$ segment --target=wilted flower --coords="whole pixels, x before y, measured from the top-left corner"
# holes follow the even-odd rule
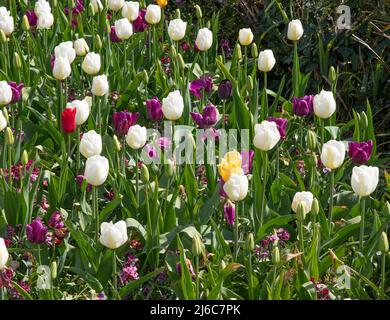
[[[196,275],[195,273],[190,259],[186,258],[185,262],[189,272],[193,279]],[[182,275],[182,271],[180,262],[179,261],[176,265],[176,270],[180,276]]]
[[[54,229],[62,228],[66,226],[65,225],[60,212],[58,211],[54,211],[48,221],[48,226]]]
[[[356,164],[364,164],[370,159],[373,147],[373,143],[372,140],[370,140],[366,142],[349,142],[348,145],[349,147],[348,154],[352,162]]]
[[[218,111],[216,107],[210,103],[204,108],[202,115],[201,113],[194,112],[190,112],[191,117],[198,126],[203,129],[213,127],[211,126],[215,125],[218,120]]]
[[[192,94],[199,99],[203,98],[202,97],[202,90],[207,93],[211,91],[213,86],[213,78],[210,76],[205,76],[203,77],[195,80],[190,83],[190,87],[189,89],[191,94]]]

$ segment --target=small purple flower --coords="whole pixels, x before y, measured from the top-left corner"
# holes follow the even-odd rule
[[[211,141],[218,141],[220,135],[219,131],[214,128],[206,128],[202,134],[200,136],[200,140],[201,140],[203,144],[206,140],[211,139]]]
[[[171,140],[167,137],[160,137],[159,139],[158,137],[157,143],[162,151],[163,151],[168,148],[171,144]]]
[[[159,121],[163,119],[162,105],[160,100],[156,97],[154,97],[151,99],[146,100],[146,107],[148,116],[150,120],[155,121]]]
[[[283,118],[277,118],[269,117],[267,120],[271,122],[275,122],[277,126],[278,131],[279,131],[281,138],[281,139],[285,139],[286,137],[286,129],[288,121],[287,119]]]
[[[133,22],[133,26],[134,32],[141,32],[145,31],[148,27],[148,24],[145,19],[146,11],[146,9],[141,9],[143,10],[140,10],[139,14],[136,20]]]
[[[122,282],[124,285],[131,281],[139,279],[138,269],[137,267],[132,265],[128,265],[123,268],[120,273],[120,278]]]
[[[35,218],[31,223],[26,226],[26,232],[28,240],[32,243],[39,244],[45,243],[46,239],[47,231],[47,227],[43,224],[41,219],[39,218]]]
[[[356,164],[360,164],[360,165],[364,164],[370,159],[373,147],[373,142],[374,141],[370,140],[366,142],[349,142],[348,145],[349,147],[348,154],[352,162]]]
[[[29,24],[31,27],[35,27],[37,25],[38,21],[38,17],[34,11],[35,10],[27,10],[25,14],[28,20]]]
[[[218,88],[218,91],[217,91],[219,99],[224,100],[226,100],[230,98],[232,94],[232,85],[230,81],[226,79],[226,80],[221,81],[221,82]]]
[[[81,187],[84,181],[84,176],[82,175],[78,175],[75,179],[76,181],[80,186]],[[88,191],[90,191],[92,189],[92,185],[88,183],[86,189]]]
[[[157,151],[152,145],[148,144],[146,144],[144,149],[148,156],[152,159],[156,159],[158,156]]]
[[[202,114],[194,112],[190,112],[191,116],[194,121],[200,128],[204,129],[209,128],[216,124],[216,123],[218,119],[218,111],[216,107],[210,103],[204,108],[204,109]]]
[[[126,135],[128,132],[129,128],[135,124],[139,116],[139,112],[132,113],[127,110],[126,110],[118,112],[114,112],[113,119],[115,131],[115,133],[118,137],[122,137]]]
[[[242,151],[241,154],[242,162],[241,166],[245,175],[249,174],[252,170],[252,166],[254,155],[255,154],[254,150],[251,150],[247,151]]]
[[[110,41],[113,42],[121,42],[121,40],[117,35],[115,30],[115,26],[111,26],[110,31]]]
[[[190,49],[190,46],[188,42],[184,41],[182,42],[181,42],[180,46],[183,51],[186,52]]]
[[[49,219],[48,222],[48,226],[54,229],[64,228],[65,226],[64,222],[63,222],[61,214],[59,211],[55,211]]]
[[[293,106],[293,111],[295,115],[299,116],[303,116],[310,115],[313,111],[313,104],[314,96],[310,95],[308,95],[298,98],[294,97],[292,100]]]
[[[228,39],[222,39],[220,43],[220,47],[221,49],[226,55],[230,55],[232,51],[232,49],[230,47],[230,43]]]
[[[192,277],[194,279],[196,275],[195,273],[190,259],[186,258],[186,265],[190,274]],[[180,277],[182,273],[181,264],[179,261],[176,265],[176,271],[179,273]]]
[[[12,92],[12,103],[15,103],[19,101],[21,96],[21,92],[24,86],[24,84],[22,83],[18,84],[15,82],[11,82],[13,81],[9,82],[8,83],[11,88]]]
[[[224,214],[226,220],[229,225],[233,225],[235,221],[235,207],[233,203],[229,200],[225,203],[223,210]]]
[[[205,76],[191,82],[190,84],[190,88],[189,89],[191,94],[193,94],[196,98],[201,99],[202,97],[202,90],[207,93],[211,91],[213,86],[213,78],[210,76]]]

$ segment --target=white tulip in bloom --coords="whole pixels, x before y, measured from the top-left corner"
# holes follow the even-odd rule
[[[55,58],[55,60],[53,70],[53,76],[58,80],[63,80],[67,78],[71,73],[71,67],[68,59],[63,57],[57,57],[59,58]]]
[[[7,126],[7,121],[3,114],[3,113],[0,109],[0,132],[4,130]]]
[[[239,41],[241,45],[246,46],[250,45],[252,43],[254,36],[250,28],[244,28],[239,30]]]
[[[196,42],[195,40],[196,45],[200,51],[206,51],[210,49],[212,45],[213,41],[213,35],[211,31],[207,28],[203,28],[199,30],[197,35]]]
[[[70,64],[73,62],[76,56],[76,52],[74,48],[73,47],[73,43],[70,41],[66,41],[68,42],[63,42],[56,46],[54,50],[55,56],[56,58],[60,57],[67,58]]]
[[[331,169],[335,169],[339,167],[343,164],[346,150],[343,142],[334,140],[330,140],[323,145],[321,153],[321,161],[325,167]]]
[[[51,8],[49,2],[45,0],[37,0],[35,4],[34,11],[38,17],[40,14],[47,13],[51,13]]]
[[[181,117],[184,109],[184,102],[179,90],[175,90],[175,91],[169,93],[167,97],[163,98],[162,105],[162,111],[164,115],[167,119],[172,121],[177,120]]]
[[[102,151],[102,139],[100,135],[93,130],[91,130],[85,133],[84,133],[82,138],[80,142],[80,153],[87,159],[96,155],[100,155]]]
[[[92,52],[91,52],[87,54],[84,59],[81,66],[83,71],[88,74],[91,75],[95,75],[100,71],[101,65],[101,61],[100,54]]]
[[[263,72],[268,72],[272,70],[276,62],[274,55],[272,50],[268,49],[263,51],[262,50],[259,54],[258,61],[258,69]]]
[[[379,180],[379,171],[378,167],[376,167],[361,165],[363,166],[355,166],[352,171],[351,184],[352,188],[356,194],[360,196],[360,197],[367,196],[374,192],[378,184]]]
[[[223,189],[231,201],[239,201],[243,200],[246,196],[248,192],[248,180],[246,176],[245,176],[242,171],[242,174],[238,174],[234,173],[229,177],[228,181],[224,184]]]
[[[81,38],[74,41],[74,48],[77,55],[78,56],[85,56],[89,51],[89,47],[87,43],[84,38]]]
[[[107,76],[105,75],[98,75],[100,76],[96,76],[93,78],[92,87],[91,91],[93,95],[98,96],[103,96],[108,93],[109,89],[109,85],[108,83]]]
[[[115,11],[119,11],[123,6],[125,1],[123,0],[108,0],[108,6],[110,10]]]
[[[6,7],[0,7],[0,30],[2,30],[6,36],[7,36],[11,35],[14,30],[14,20],[10,13],[7,9]]]
[[[130,38],[131,37],[133,33],[133,29],[132,25],[127,18],[123,18],[116,21],[115,22],[115,31],[118,38],[122,40],[126,40]]]
[[[123,17],[128,19],[131,22],[137,19],[137,18],[139,14],[139,3],[134,1],[126,1],[123,6],[122,9],[122,15]]]
[[[313,102],[313,108],[314,112],[319,118],[326,119],[332,116],[336,109],[336,102],[334,98],[333,93],[330,91],[321,90],[321,92],[314,97]]]
[[[168,34],[170,38],[174,41],[178,41],[182,40],[185,36],[187,24],[187,22],[185,22],[181,19],[173,19],[175,20],[171,20],[168,27]]]
[[[255,147],[261,150],[266,151],[271,150],[279,141],[281,137],[279,131],[275,122],[272,122],[265,120],[260,124],[256,124],[255,127],[255,135],[253,141]]]
[[[147,140],[147,131],[145,127],[142,127],[138,125],[134,125],[130,127],[126,136],[126,141],[127,143],[131,148],[136,150],[142,148],[145,144]]]
[[[113,224],[112,221],[110,223],[104,222],[102,223],[100,228],[101,232],[101,235],[99,240],[101,244],[108,248],[113,249],[117,249],[128,241],[127,228],[125,221],[121,220]]]
[[[302,36],[304,32],[301,21],[297,19],[289,22],[288,29],[288,34],[287,32],[288,39],[294,41],[298,41]]]
[[[294,196],[291,207],[294,212],[297,213],[298,208],[299,204],[302,204],[304,209],[304,213],[306,214],[310,212],[312,207],[313,200],[314,198],[312,193],[310,192],[305,191],[301,192],[297,192]]]
[[[95,13],[99,12],[103,10],[103,6],[101,0],[91,0],[90,2],[92,5],[94,10],[94,14]]]
[[[2,271],[6,265],[9,256],[8,251],[3,238],[0,237],[0,271]]]
[[[82,125],[88,119],[90,112],[90,107],[86,99],[82,100],[75,100],[67,104],[67,108],[72,108],[72,109],[76,108],[76,125]]]
[[[146,20],[148,24],[156,24],[160,22],[161,18],[161,7],[157,5],[149,4],[146,10],[145,19]]]
[[[10,103],[12,99],[12,91],[11,86],[6,82],[8,81],[0,81],[0,105],[6,105]]]
[[[54,17],[52,13],[49,12],[39,15],[38,16],[37,28],[40,29],[50,29],[52,26],[54,22]]]
[[[104,157],[99,155],[94,155],[96,156],[89,157],[86,161],[85,168],[84,177],[87,181],[89,183],[94,186],[99,186],[103,184],[106,180],[108,176],[109,168],[109,164],[108,159]]]

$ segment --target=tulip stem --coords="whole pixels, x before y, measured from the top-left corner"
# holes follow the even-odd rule
[[[332,226],[333,210],[333,206],[334,188],[334,173],[333,169],[330,173],[330,189],[329,208],[329,238],[330,238],[332,231]]]
[[[138,165],[139,159],[138,151],[136,151],[135,154],[135,162],[136,180],[136,196],[138,208],[140,207],[139,200],[139,169]]]
[[[63,98],[62,85],[60,80],[57,81],[58,85],[59,101],[58,113],[57,114],[58,129],[61,130],[61,123],[62,125],[61,117],[63,106]]]
[[[300,252],[301,250],[303,257],[304,255],[304,249],[303,232],[303,221],[299,221],[299,244]]]
[[[386,253],[382,252],[381,261],[381,300],[384,300],[385,298],[385,267]]]
[[[247,52],[247,46],[244,46],[244,52],[245,56],[244,61],[244,81],[246,81],[247,75],[247,67],[248,63]],[[248,87],[247,90],[248,92]]]
[[[238,253],[238,221],[239,209],[239,205],[238,201],[235,205],[236,207],[234,221],[234,261],[237,261]]]
[[[8,171],[9,185],[9,189],[12,191],[13,180],[12,175],[12,145],[8,145],[8,167],[9,165]]]
[[[264,72],[263,75],[264,83],[262,99],[262,120],[264,120],[267,118],[268,112],[268,105],[267,88],[267,72]]]
[[[359,245],[359,249],[362,253],[363,247],[364,232],[365,214],[365,198],[361,196],[360,201],[361,221],[360,222],[360,232]]]
[[[262,166],[263,172],[263,176],[262,193],[261,202],[260,221],[260,226],[262,226],[263,225],[265,208],[266,207],[265,202],[265,192],[267,181],[267,175],[268,159],[268,155],[266,151],[263,151],[263,168]]]
[[[117,298],[117,274],[116,257],[116,251],[114,248],[113,253],[113,286],[114,290],[113,295],[113,299],[116,300]]]
[[[195,258],[195,264],[196,280],[196,299],[199,300],[200,298],[200,293],[199,286],[200,288],[199,277],[199,255],[197,254]]]
[[[76,168],[76,175],[78,174],[80,167],[80,126],[77,126],[76,136],[77,146],[77,151]]]
[[[280,153],[280,149],[279,142],[276,147],[276,178],[279,179],[279,172],[280,168],[279,170]]]
[[[223,110],[222,117],[222,127],[224,131],[225,129],[225,113],[226,105],[225,98],[222,103]]]
[[[93,214],[95,221],[95,243],[97,246],[98,241],[99,231],[99,222],[98,205],[97,192],[97,188],[98,187],[94,186],[92,188],[92,198],[93,210]]]

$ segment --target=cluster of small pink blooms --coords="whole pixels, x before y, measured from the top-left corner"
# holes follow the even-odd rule
[[[127,260],[124,265],[120,273],[120,278],[122,285],[125,285],[131,281],[139,279],[138,269],[139,267],[138,262],[139,264],[139,259],[135,256],[131,254],[127,255]]]
[[[61,215],[59,211],[55,211],[49,219],[48,221],[48,225],[52,230],[52,232],[47,232],[46,242],[49,246],[53,245],[53,239],[54,237],[55,245],[60,245],[69,232],[69,231],[65,226],[65,224]]]
[[[285,242],[289,240],[290,238],[290,233],[286,230],[284,228],[280,228],[276,230],[276,232],[266,236],[264,239],[260,240],[259,244],[256,245],[254,251],[259,260],[264,260],[269,257],[273,244],[277,241],[278,245],[282,246],[280,247],[285,247]]]
[[[317,295],[317,299],[322,300],[330,300],[330,291],[326,286],[326,285],[319,282],[316,282],[314,278],[311,278],[310,281],[314,284],[316,291]]]
[[[12,286],[12,281],[14,274],[12,268],[7,268],[7,267],[0,271],[0,288],[11,288]]]
[[[9,296],[11,299],[16,300],[25,300],[25,299],[14,287],[10,287],[8,290]],[[23,281],[19,281],[18,284],[22,289],[28,293],[29,292],[31,288],[30,285],[29,285]]]
[[[25,167],[21,162],[17,164],[11,166],[11,176],[13,181],[19,181],[21,177],[24,178],[25,173],[29,172],[33,162],[32,160],[29,160]],[[36,167],[35,166],[32,170],[30,177],[30,182],[32,183],[36,181],[39,176],[40,170],[40,168]],[[8,169],[4,169],[4,175],[6,180],[8,180],[9,171]]]

